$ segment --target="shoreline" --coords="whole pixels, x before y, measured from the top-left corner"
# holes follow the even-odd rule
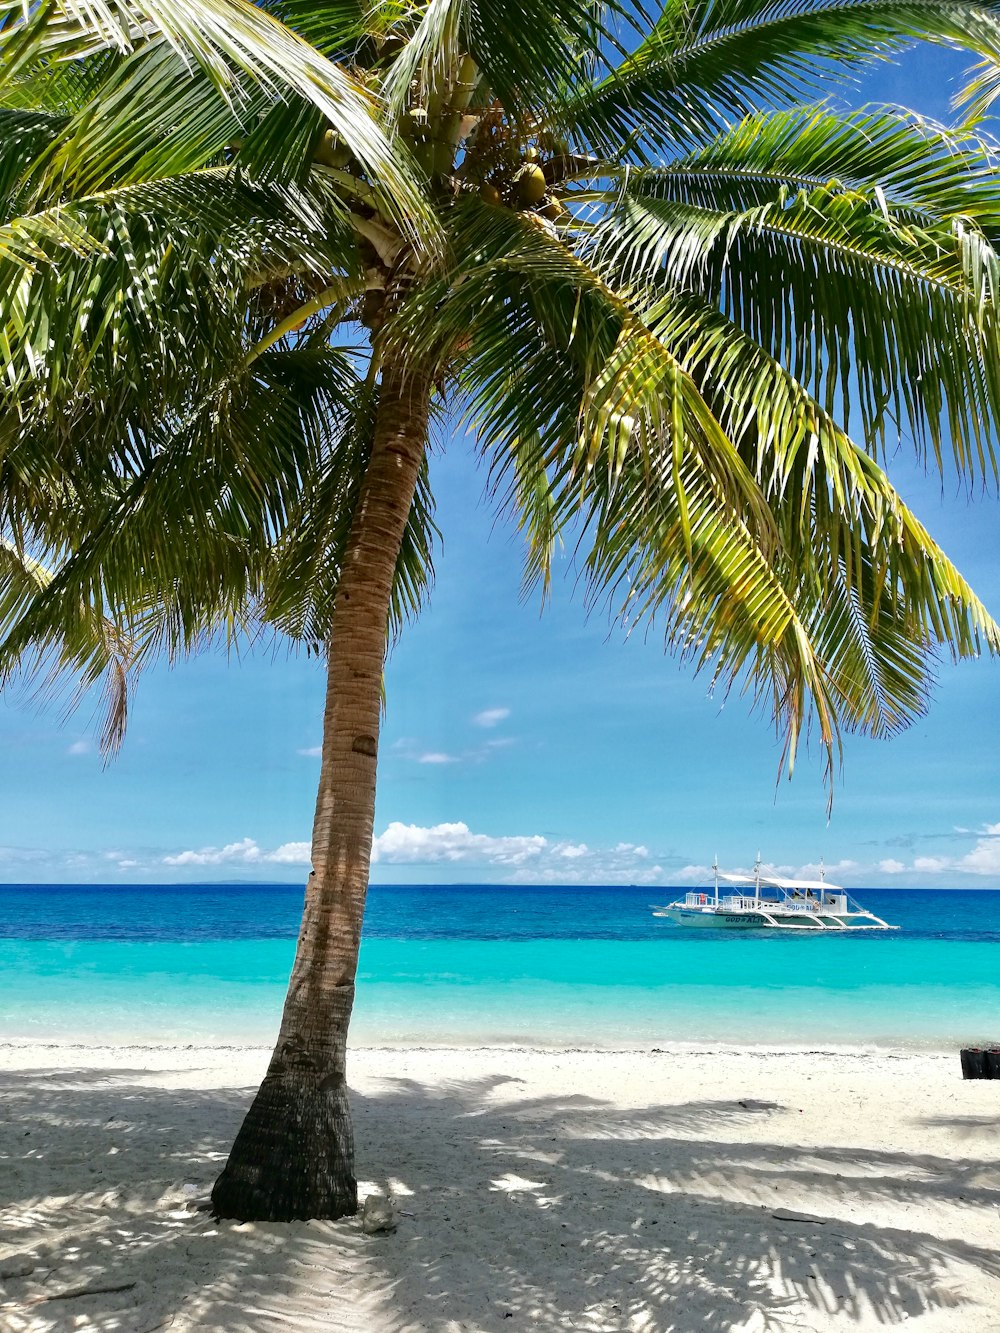
[[[277,1328],[315,1333],[491,1333],[525,1328],[546,1333],[877,1333],[903,1326],[918,1333],[998,1333],[1000,1317],[1000,1084],[961,1080],[957,1054],[700,1045],[606,1051],[528,1047],[354,1047],[348,1061],[361,1195],[392,1189],[403,1213],[392,1235],[364,1236],[358,1218],[281,1225],[218,1223],[194,1208],[208,1193],[265,1068],[271,1046],[102,1046],[66,1042],[7,1044],[1,1048],[0,1325],[14,1333],[61,1333],[71,1327],[115,1328],[120,1333],[269,1333]]]
[[[515,1054],[652,1057],[669,1055],[700,1056],[722,1056],[795,1057],[822,1056],[878,1060],[953,1059],[958,1069],[960,1042],[957,1037],[952,1044],[920,1046],[900,1044],[756,1042],[679,1041],[664,1039],[659,1046],[641,1043],[616,1045],[480,1041],[467,1043],[422,1041],[348,1044],[348,1057],[397,1053],[403,1055],[427,1053],[465,1055]],[[175,1052],[271,1054],[274,1041],[240,1041],[114,1040],[106,1037],[77,1041],[23,1037],[0,1038],[0,1067],[16,1053],[47,1052],[77,1052],[96,1057],[100,1053],[132,1052],[165,1053]],[[970,1040],[962,1040],[961,1045],[987,1045]]]

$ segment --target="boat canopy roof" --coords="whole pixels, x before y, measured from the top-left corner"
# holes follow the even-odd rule
[[[784,889],[793,890],[797,889],[802,890],[832,891],[843,892],[841,887],[829,881],[823,880],[795,880],[760,874],[760,882]]]
[[[719,879],[731,883],[741,885],[752,885],[758,882],[784,890],[805,890],[843,892],[842,886],[823,880],[801,880],[784,878],[762,873],[757,878],[752,874],[736,874],[719,872]]]

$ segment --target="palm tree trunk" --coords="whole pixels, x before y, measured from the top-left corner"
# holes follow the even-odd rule
[[[313,831],[312,862],[296,955],[276,1047],[266,1075],[211,1195],[216,1215],[250,1220],[335,1218],[357,1211],[352,1127],[345,1080],[347,1031],[351,1013],[372,846],[382,679],[394,572],[426,445],[431,385],[392,366],[383,371],[371,458],[345,553],[330,633],[321,774]]]

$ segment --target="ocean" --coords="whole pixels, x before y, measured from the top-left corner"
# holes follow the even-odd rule
[[[902,929],[889,933],[813,936],[761,932],[689,931],[653,916],[650,907],[677,896],[671,889],[531,886],[376,886],[370,888],[352,1038],[355,1045],[514,1045],[628,1048],[711,1042],[743,1046],[942,1048],[1000,1039],[1000,891],[857,891],[861,903]],[[299,885],[179,885],[0,886],[0,1041],[268,1046],[275,1036],[303,898]]]

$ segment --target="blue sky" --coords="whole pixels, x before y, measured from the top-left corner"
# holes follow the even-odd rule
[[[707,682],[665,657],[655,636],[624,641],[599,613],[588,617],[569,577],[557,581],[553,601],[540,616],[537,599],[520,596],[520,538],[494,520],[467,440],[459,438],[433,464],[443,541],[431,605],[397,645],[388,666],[373,879],[389,882],[681,882],[700,879],[716,852],[724,865],[747,865],[758,849],[771,864],[797,870],[824,861],[851,885],[1000,887],[1000,761],[997,738],[1000,663],[943,664],[931,715],[891,743],[849,738],[829,823],[819,754],[800,753],[793,781],[777,780],[779,748],[767,717],[751,715],[742,697],[709,698]],[[278,650],[234,660],[213,652],[171,670],[156,668],[141,681],[123,753],[106,769],[95,749],[90,703],[67,719],[18,695],[0,700],[0,881],[302,880],[318,769],[323,673],[316,662]],[[979,496],[971,501],[900,456],[889,470],[903,493],[996,614],[1000,615],[1000,528],[995,498]],[[873,95],[944,116],[955,60],[932,51],[879,76]]]

